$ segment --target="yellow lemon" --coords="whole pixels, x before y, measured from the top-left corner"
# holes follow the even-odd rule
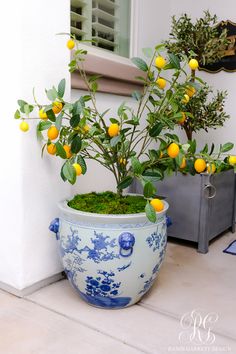
[[[40,119],[44,119],[44,120],[48,119],[46,111],[45,113],[43,109],[40,109],[39,111],[39,115]]]
[[[52,155],[55,155],[56,153],[56,148],[55,144],[51,143],[52,144],[47,145],[47,152]]]
[[[67,47],[70,51],[71,50],[75,47],[75,44],[74,40],[70,39],[67,41]]]
[[[201,172],[205,171],[206,167],[206,163],[204,159],[198,158],[200,159],[196,159],[194,165],[195,170],[199,173],[203,173]]]
[[[110,137],[114,137],[118,135],[119,134],[120,128],[118,124],[116,123],[114,123],[110,125],[108,129],[108,133]]]
[[[67,160],[68,159],[72,157],[71,148],[69,145],[64,145],[63,147],[66,153]]]
[[[182,113],[182,117],[179,119],[178,124],[183,124],[185,122],[186,118],[186,114],[184,112],[180,112]]]
[[[156,81],[156,83],[160,89],[164,89],[165,88],[167,83],[165,79],[163,78],[158,78]]]
[[[184,169],[185,168],[187,164],[186,163],[186,159],[183,157],[180,167],[180,169]]]
[[[81,164],[75,163],[74,162],[73,166],[76,172],[77,177],[78,176],[82,174],[82,167],[79,165]]]
[[[236,163],[236,156],[235,156],[231,155],[233,156],[229,156],[228,161],[230,165],[235,165]]]
[[[126,165],[126,161],[127,162],[125,158],[120,158],[119,163],[125,165]]]
[[[88,133],[90,129],[90,126],[86,124],[83,128],[83,132],[86,133]]]
[[[180,150],[178,145],[175,143],[171,143],[167,149],[167,154],[170,156],[168,157],[175,158],[178,156],[179,152],[179,150]]]
[[[192,86],[188,86],[186,89],[186,93],[190,98],[196,93],[196,89]]]
[[[50,140],[54,140],[58,137],[59,133],[58,128],[57,130],[56,126],[52,125],[49,129],[48,128],[47,135]]]
[[[164,208],[164,204],[160,199],[154,198],[156,199],[152,199],[150,202],[151,206],[152,205],[155,210],[155,211],[159,212],[163,210]]]
[[[52,105],[52,109],[54,113],[55,114],[56,114],[60,113],[63,107],[63,104],[59,101],[55,101],[55,103],[54,101]]]
[[[213,173],[211,174],[215,173],[216,169],[216,165],[213,163],[209,163],[211,164],[207,164],[207,172],[209,173]]]
[[[196,70],[199,66],[199,64],[197,60],[195,59],[191,59],[188,64],[191,69],[192,70]]]
[[[23,121],[21,122],[19,127],[21,131],[26,132],[29,130],[29,124],[27,122]]]
[[[166,63],[166,62],[165,58],[161,56],[157,56],[155,60],[155,64],[158,69],[161,69],[165,67]]]
[[[190,98],[187,94],[185,94],[182,100],[182,103],[187,104],[189,102]]]

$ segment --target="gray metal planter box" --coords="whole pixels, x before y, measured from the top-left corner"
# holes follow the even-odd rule
[[[235,229],[234,207],[235,205],[235,175],[233,169],[216,174],[200,174],[193,176],[179,173],[156,183],[157,190],[157,194],[165,197],[170,206],[168,214],[172,220],[172,224],[168,229],[168,236],[186,240],[195,241],[198,245],[198,251],[202,253],[207,253],[208,249],[209,241],[224,231],[230,228],[234,233]],[[142,193],[142,187],[137,180],[132,186],[132,191],[138,193]]]

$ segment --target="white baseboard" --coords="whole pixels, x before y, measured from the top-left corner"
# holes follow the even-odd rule
[[[40,289],[49,285],[60,280],[64,279],[65,277],[62,272],[42,280],[34,284],[23,289],[18,289],[12,286],[0,281],[0,289],[1,289],[14,295],[18,297],[24,297],[33,293]]]

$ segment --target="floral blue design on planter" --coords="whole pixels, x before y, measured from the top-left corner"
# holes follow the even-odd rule
[[[66,254],[63,258],[63,259],[65,270],[70,271],[74,271],[74,272],[78,271],[81,272],[85,272],[86,270],[86,269],[82,267],[83,263],[84,263],[84,259],[78,254],[77,254],[72,258]]]
[[[120,252],[119,250],[120,256],[124,257],[128,257],[132,255],[133,251],[133,247],[135,243],[135,239],[134,235],[129,232],[122,232],[124,233],[120,234],[118,242],[119,242],[120,248]]]
[[[56,235],[56,239],[59,240],[59,218],[54,218],[56,219],[52,220],[49,226],[49,230],[55,233]]]
[[[155,276],[151,276],[148,280],[145,281],[142,289],[139,293],[140,294],[145,294],[151,287],[156,277],[156,274]]]
[[[150,278],[144,282],[144,283],[142,290],[138,293],[141,294],[145,294],[151,287],[153,283],[157,276],[157,274],[160,268],[161,267],[165,252],[165,249],[160,252],[160,256],[158,262],[154,267],[152,271],[152,274]],[[145,274],[144,273],[140,275],[139,278],[144,278]]]
[[[162,234],[160,233],[155,232],[150,235],[152,236],[148,236],[146,240],[147,243],[150,248],[152,248],[153,252],[154,252],[160,248],[161,241],[162,237]]]
[[[85,287],[86,294],[77,289],[82,298],[93,305],[100,307],[115,308],[123,307],[129,304],[132,298],[128,297],[115,297],[119,295],[118,291],[120,287],[121,283],[115,283],[114,279],[115,273],[111,271],[109,272],[101,270],[98,270],[98,276],[94,277],[90,276],[87,276],[86,281],[86,289]],[[74,282],[72,278],[72,284]],[[68,275],[71,277],[71,274]]]
[[[126,265],[121,266],[123,267],[119,267],[116,269],[120,272],[128,268],[128,266],[129,268],[132,263],[131,261]]]
[[[72,253],[76,251],[78,251],[79,241],[81,241],[81,239],[78,235],[78,230],[71,227],[70,228],[71,234],[67,236],[66,241],[67,242],[61,242],[61,252],[63,257],[66,253]]]
[[[112,250],[112,248],[118,247],[116,243],[116,239],[110,239],[110,236],[103,236],[103,233],[98,233],[94,231],[95,238],[93,240],[91,237],[91,241],[93,245],[93,249],[86,245],[84,248],[79,250],[79,253],[87,252],[87,259],[91,259],[96,263],[98,263],[102,261],[109,261],[116,258],[117,258],[121,257]]]

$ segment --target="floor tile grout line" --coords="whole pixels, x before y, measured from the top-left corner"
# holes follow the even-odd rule
[[[139,351],[140,353],[147,354],[155,354],[153,353],[148,351],[144,351],[144,350],[134,345],[124,341],[117,337],[116,337],[98,329],[98,328],[91,326],[84,322],[78,320],[73,317],[71,317],[60,312],[42,304],[35,301],[29,298],[25,297],[23,298],[21,298],[21,299],[29,302],[40,307],[56,314],[74,322],[80,324],[85,327],[89,328],[89,329],[94,331],[111,338],[118,342],[119,342],[128,346],[134,349]]]
[[[178,316],[171,312],[164,311],[160,309],[158,309],[152,306],[153,305],[148,305],[144,303],[142,301],[136,304],[137,305],[150,311],[158,313],[167,317],[169,317],[176,320],[180,321],[181,317]],[[226,339],[229,339],[235,342],[236,342],[236,338],[233,337],[224,333],[221,333],[218,331],[211,330],[211,332],[222,337]],[[203,327],[199,327],[204,331],[206,331]]]

